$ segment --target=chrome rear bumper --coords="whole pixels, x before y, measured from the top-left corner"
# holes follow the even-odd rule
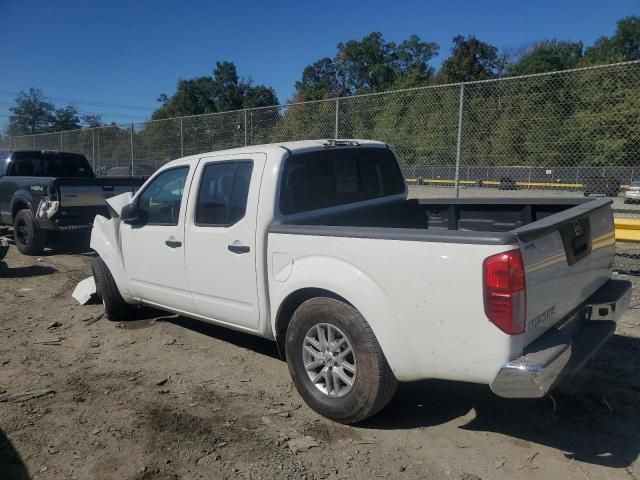
[[[554,327],[530,344],[525,350],[524,355],[505,364],[491,384],[492,391],[499,396],[507,398],[530,398],[541,397],[550,391],[562,375],[570,374],[580,369],[599,349],[615,330],[616,323],[629,306],[631,294],[631,283],[623,280],[610,280],[587,300],[586,304],[568,317],[558,328]]]

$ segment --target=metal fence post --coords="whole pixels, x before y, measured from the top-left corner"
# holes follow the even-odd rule
[[[92,146],[92,161],[94,173],[96,171],[95,154],[95,129],[93,128],[91,128]]]
[[[252,145],[253,143],[253,110],[251,110],[250,113],[250,131],[249,140]]]
[[[245,108],[244,113],[244,145],[247,146],[248,144],[248,131],[247,126],[248,128],[247,119],[247,111]]]
[[[183,121],[183,117],[180,117],[180,145],[181,157],[184,157],[184,138]]]
[[[458,119],[458,130],[457,135],[456,156],[455,179],[455,197],[459,199],[459,192],[460,188],[459,181],[459,174],[461,155],[462,130],[463,124],[464,93],[464,82],[460,86],[459,104]]]
[[[97,133],[97,144],[96,142],[97,158],[96,164],[99,168],[100,164],[100,130],[98,130]]]
[[[60,134],[60,142],[59,140],[60,146],[60,151],[64,151],[63,137],[63,133],[61,131]]]
[[[133,176],[134,172],[134,125],[132,122],[130,129],[130,151],[131,155],[130,176]]]
[[[32,141],[33,145],[33,148],[35,151],[36,145],[35,135],[33,135],[32,139],[33,143]]]
[[[339,132],[339,100],[337,97],[335,100],[335,125],[334,138],[338,140]]]

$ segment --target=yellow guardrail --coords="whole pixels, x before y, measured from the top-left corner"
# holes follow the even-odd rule
[[[640,220],[625,218],[614,218],[615,234],[616,241],[627,242],[640,243]]]

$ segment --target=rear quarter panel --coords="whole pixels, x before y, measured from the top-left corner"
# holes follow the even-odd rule
[[[271,308],[271,318],[275,321],[279,306],[288,295],[302,288],[322,288],[342,296],[361,312],[372,328],[397,378],[404,381],[435,378],[487,383],[492,380],[502,365],[517,353],[512,339],[490,324],[483,311],[482,262],[486,257],[516,247],[501,245],[480,245],[269,233],[268,268]]]

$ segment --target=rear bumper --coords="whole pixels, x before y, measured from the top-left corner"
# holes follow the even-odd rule
[[[76,231],[85,231],[92,228],[95,216],[88,216],[86,217],[58,218],[50,219],[37,219],[38,227],[43,230],[67,232]]]
[[[631,294],[631,283],[623,280],[610,280],[586,301],[582,307],[572,314],[558,327],[554,327],[529,345],[522,356],[507,363],[503,366],[491,384],[492,391],[499,396],[507,398],[532,398],[541,397],[548,393],[561,377],[579,370],[600,348],[615,330],[616,323],[629,306]]]

